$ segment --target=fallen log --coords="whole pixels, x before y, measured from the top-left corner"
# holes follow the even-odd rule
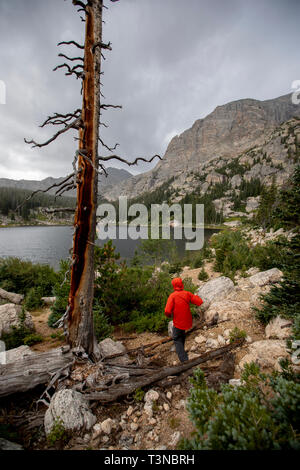
[[[64,346],[50,351],[37,354],[29,355],[23,359],[16,362],[0,365],[0,398],[18,392],[25,392],[32,389],[38,385],[48,383],[52,376],[62,369],[73,363],[74,357],[69,346]]]
[[[144,387],[159,381],[168,376],[176,375],[186,371],[202,363],[221,357],[236,348],[242,346],[245,340],[241,339],[223,347],[213,350],[202,355],[197,358],[190,360],[178,365],[170,367],[164,367],[152,373],[143,376],[134,380],[132,380],[128,383],[119,383],[109,387],[109,390],[105,390],[97,392],[90,392],[84,394],[85,399],[92,401],[96,400],[105,403],[113,402],[122,397],[131,394],[138,388]],[[126,366],[124,366],[124,373],[126,370]]]
[[[129,349],[125,351],[120,353],[116,353],[108,356],[105,356],[104,360],[107,361],[114,358],[122,356],[122,355],[135,353],[141,351],[146,352],[144,353],[149,354],[149,351],[163,344],[173,341],[173,338],[166,336],[157,341],[140,346],[135,348]],[[230,320],[223,320],[218,322],[214,321],[207,323],[203,321],[197,324],[187,331],[187,335],[191,334],[191,333],[200,329],[206,326],[207,330],[216,327],[220,323],[226,322]]]
[[[7,291],[1,288],[0,289],[0,298],[4,300],[8,300],[11,303],[16,304],[20,304],[22,303],[24,299],[24,295],[13,293]]]

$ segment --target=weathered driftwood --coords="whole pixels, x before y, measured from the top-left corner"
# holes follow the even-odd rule
[[[0,298],[6,300],[7,300],[11,303],[16,304],[21,304],[24,299],[24,295],[13,293],[7,291],[1,288],[0,289]]]
[[[87,393],[84,395],[87,400],[97,400],[103,403],[113,402],[122,397],[134,392],[137,388],[146,386],[159,381],[168,376],[173,376],[186,371],[202,363],[222,357],[230,351],[240,346],[244,343],[244,340],[240,340],[225,346],[206,353],[192,360],[187,361],[182,364],[170,367],[166,367],[160,368],[152,373],[150,371],[135,380],[131,379],[129,382],[117,383],[114,381],[112,386],[105,390]],[[130,368],[122,367],[123,373],[129,372]]]
[[[25,392],[32,389],[38,385],[48,383],[52,376],[60,370],[72,364],[74,358],[69,346],[64,346],[50,351],[32,355],[30,355],[19,361],[0,366],[0,398],[18,392]]]

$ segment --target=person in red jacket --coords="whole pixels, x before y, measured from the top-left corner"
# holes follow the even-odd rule
[[[198,296],[184,290],[183,282],[181,278],[174,278],[172,281],[174,292],[169,297],[165,309],[165,315],[170,318],[173,314],[173,338],[177,355],[181,362],[188,360],[188,356],[184,348],[186,333],[184,332],[192,327],[192,317],[190,309],[190,303],[200,306],[204,301]]]

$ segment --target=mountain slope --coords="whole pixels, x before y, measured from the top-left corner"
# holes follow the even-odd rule
[[[211,113],[203,119],[197,120],[190,129],[186,130],[180,135],[173,138],[169,144],[163,159],[158,163],[154,169],[141,175],[135,176],[117,187],[104,189],[103,195],[110,200],[114,200],[120,195],[126,195],[130,197],[136,197],[146,192],[151,192],[173,177],[181,184],[187,180],[192,171],[201,171],[203,165],[212,159],[218,158],[229,159],[234,158],[254,146],[262,145],[271,133],[278,125],[294,116],[300,116],[300,106],[292,104],[291,95],[289,94],[275,99],[263,101],[251,99],[244,99],[228,103],[218,107]]]
[[[0,187],[4,187],[22,189],[27,189],[32,191],[39,190],[44,190],[54,184],[60,182],[64,179],[63,177],[59,178],[48,177],[40,181],[36,180],[16,180],[4,178],[0,178]],[[132,177],[132,174],[125,170],[109,167],[107,170],[108,176],[99,176],[99,184],[98,182],[99,193],[101,194],[104,188],[111,188]],[[65,194],[69,197],[76,197],[76,191],[74,190]],[[54,188],[49,191],[49,194],[54,194],[57,188]]]

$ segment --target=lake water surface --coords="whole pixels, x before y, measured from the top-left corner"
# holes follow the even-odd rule
[[[29,260],[35,263],[48,264],[58,270],[60,260],[68,257],[72,242],[73,227],[69,226],[27,226],[25,227],[16,227],[0,228],[0,257],[7,257],[11,256],[20,258],[24,260]],[[135,250],[138,246],[141,240],[130,240],[132,239],[122,240],[117,239],[112,241],[116,247],[116,251],[120,253],[122,259],[130,260],[133,256]],[[179,252],[183,254],[185,250],[185,240],[175,240]],[[205,229],[205,239],[207,239],[218,230],[212,229]],[[102,245],[104,241],[97,240],[97,244]]]

